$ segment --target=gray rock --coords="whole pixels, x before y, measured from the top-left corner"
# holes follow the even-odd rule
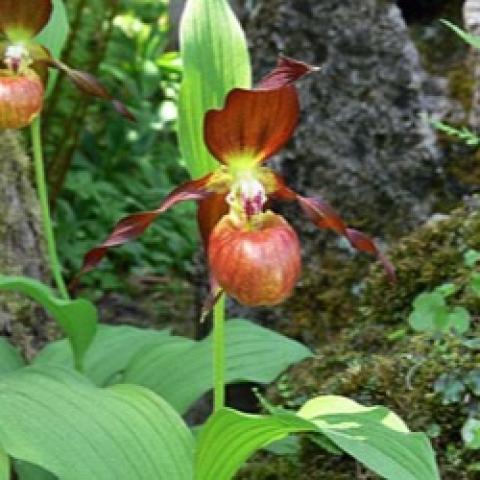
[[[278,52],[321,66],[322,71],[301,83],[302,120],[293,140],[276,161],[289,183],[303,193],[321,195],[340,211],[348,222],[373,234],[391,239],[405,233],[429,216],[435,197],[432,186],[441,172],[441,155],[436,147],[436,137],[425,118],[426,110],[432,108],[432,95],[426,96],[427,77],[420,64],[419,57],[398,7],[390,2],[382,0],[321,0],[269,0],[259,4],[256,15],[251,19],[248,32],[256,73],[262,73],[271,67]],[[291,217],[298,228],[307,234],[315,230],[296,220],[296,215]]]

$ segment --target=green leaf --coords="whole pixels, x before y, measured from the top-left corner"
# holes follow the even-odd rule
[[[19,480],[56,480],[56,477],[49,472],[35,465],[33,465],[27,462],[17,460],[14,463],[14,468]]]
[[[446,305],[444,296],[438,292],[431,293],[423,293],[417,296],[413,303],[414,309],[408,319],[410,325],[414,330],[419,331],[428,332],[443,331],[446,329],[448,322],[447,320],[448,310]]]
[[[157,331],[150,329],[142,329],[129,326],[114,326],[100,325],[84,360],[84,373],[99,386],[105,386],[119,380],[119,376],[136,354],[152,345],[162,345],[171,339],[168,331]],[[73,360],[71,350],[65,339],[48,344],[35,358],[34,365],[50,365],[73,366]]]
[[[15,348],[4,338],[0,336],[0,375],[5,374],[18,369],[25,365],[25,362],[21,355],[19,351]]]
[[[480,272],[473,272],[470,279],[469,286],[472,291],[478,296],[480,296]]]
[[[173,480],[191,480],[193,476],[192,466],[194,445],[192,436],[184,422],[169,405],[156,395],[143,388],[129,385],[120,385],[106,389],[101,389],[94,386],[85,378],[71,370],[49,366],[48,368],[28,367],[0,378],[0,442],[9,456],[38,466],[50,472],[61,480]]]
[[[471,248],[464,253],[464,260],[465,266],[470,267],[470,268],[474,267],[476,263],[480,260],[480,252]]]
[[[4,450],[3,450],[0,445],[0,480],[10,480],[10,461],[8,456]]]
[[[245,34],[226,0],[188,0],[182,17],[180,29],[181,53],[184,71],[179,100],[179,138],[182,154],[192,177],[196,178],[204,175],[216,168],[218,164],[208,151],[204,143],[203,132],[204,113],[209,109],[222,107],[226,94],[235,87],[251,88],[251,69]]]
[[[148,387],[159,394],[181,413],[185,413],[192,404],[212,387],[212,340],[210,336],[204,340],[188,345],[173,346],[168,348],[161,344],[142,351],[132,361],[125,373],[123,381]],[[311,356],[311,351],[300,343],[245,320],[237,320],[226,322],[226,381],[229,383],[246,381],[266,384],[271,382],[289,366]]]
[[[456,372],[448,372],[440,375],[437,379],[434,384],[434,388],[435,392],[442,395],[442,403],[446,405],[460,402],[461,399],[465,391],[465,385],[460,375]]]
[[[196,480],[227,480],[232,478],[240,467],[256,450],[285,437],[291,433],[312,432],[325,437],[378,474],[390,480],[439,480],[439,476],[430,444],[425,434],[409,433],[402,421],[396,415],[381,407],[366,408],[350,400],[335,396],[323,396],[309,401],[297,414],[279,410],[268,416],[248,415],[228,409],[223,409],[213,415],[207,422],[200,434],[198,442],[195,463]]]
[[[410,433],[403,422],[397,415],[383,407],[364,407],[351,400],[336,396],[325,396],[311,400],[298,412],[299,416],[311,420],[319,429],[326,436],[340,448],[378,474],[390,480],[435,480],[440,478],[435,461],[435,456],[428,439],[425,434],[415,433]]]
[[[463,440],[467,448],[472,449],[480,449],[480,420],[475,419],[470,417],[465,423],[462,428],[461,432]]]
[[[49,50],[55,58],[59,58],[64,47],[69,34],[69,26],[66,9],[62,0],[53,0],[53,12],[48,24],[36,38],[35,40],[49,49]],[[46,95],[48,96],[52,91],[58,76],[58,70],[50,70],[49,75],[49,80]]]
[[[465,31],[459,27],[448,20],[442,19],[441,22],[455,32],[460,38],[475,48],[480,48],[480,37],[469,33]]]
[[[57,298],[49,287],[36,280],[30,278],[17,276],[8,276],[0,275],[0,290],[12,291],[23,294],[30,297],[44,307],[60,326],[70,342],[74,357],[76,367],[82,369],[83,358],[92,340],[95,335],[97,323],[97,314],[96,309],[92,303],[84,299],[70,300],[65,300]]]
[[[464,307],[456,306],[452,310],[447,317],[448,329],[453,330],[459,334],[464,334],[469,330],[471,321],[471,315]]]
[[[456,284],[450,282],[440,285],[441,286],[435,288],[433,292],[441,294],[444,298],[446,298],[452,295],[457,292],[459,288]]]
[[[464,380],[465,385],[467,385],[475,396],[480,397],[480,369],[474,369],[470,371],[469,371]]]

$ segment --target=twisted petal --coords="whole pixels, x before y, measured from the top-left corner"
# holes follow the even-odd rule
[[[113,97],[99,81],[92,75],[86,72],[73,69],[59,61],[55,59],[50,59],[50,66],[54,67],[65,73],[79,90],[89,95],[111,101],[116,111],[126,118],[131,121],[135,121],[134,115],[127,109],[123,103]]]
[[[278,63],[276,68],[262,79],[257,86],[256,89],[268,90],[277,89],[292,84],[302,77],[312,72],[319,70],[319,67],[312,66],[303,62],[298,61],[285,56],[280,56]]]
[[[3,34],[12,41],[22,41],[31,39],[43,29],[49,21],[53,9],[52,0],[0,0],[0,33]]]
[[[234,89],[227,96],[224,108],[219,110],[210,110],[205,117],[204,130],[205,142],[210,151],[220,162],[227,164],[237,158],[247,158],[258,163],[263,161],[280,150],[291,137],[298,122],[299,114],[299,106],[298,95],[293,83],[301,77],[315,69],[304,63],[282,57],[277,67],[261,81],[257,88],[252,90]]]
[[[119,221],[108,238],[100,245],[87,252],[85,256],[82,268],[74,283],[74,285],[80,276],[96,267],[106,254],[110,248],[121,245],[140,236],[157,217],[176,204],[183,201],[190,200],[201,200],[206,198],[211,193],[205,188],[212,174],[210,174],[200,179],[187,182],[173,190],[156,210],[136,213],[128,216]]]
[[[304,212],[317,227],[332,230],[338,234],[346,237],[352,246],[359,251],[369,253],[375,255],[381,262],[390,281],[395,283],[396,277],[394,267],[378,248],[373,240],[368,236],[360,231],[347,227],[343,220],[333,208],[328,203],[317,197],[303,197],[287,187],[281,178],[277,177],[278,190],[272,195],[276,198],[288,201],[297,201]]]

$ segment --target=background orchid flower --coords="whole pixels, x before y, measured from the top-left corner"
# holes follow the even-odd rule
[[[187,182],[171,192],[156,210],[131,215],[120,221],[106,241],[86,254],[81,274],[97,266],[110,247],[118,246],[141,235],[155,218],[177,203],[186,200],[198,201],[198,220],[209,262],[213,295],[222,290],[246,305],[273,305],[281,302],[291,294],[300,273],[300,246],[296,233],[284,218],[266,209],[267,201],[271,198],[288,201],[296,201],[312,222],[320,228],[327,228],[347,238],[351,245],[358,250],[376,255],[381,260],[390,279],[394,280],[394,269],[369,237],[357,230],[348,227],[335,211],[321,199],[304,197],[289,189],[281,177],[262,164],[280,150],[291,137],[298,122],[300,109],[298,95],[294,82],[316,69],[304,63],[282,57],[274,70],[262,80],[255,89],[234,89],[228,94],[223,109],[207,111],[204,124],[204,136],[207,147],[220,164],[218,169],[202,178]]]
[[[133,116],[122,103],[112,97],[104,87],[90,74],[73,69],[54,58],[47,49],[33,39],[48,23],[53,10],[52,0],[0,0],[0,128],[9,128],[18,129],[29,125],[32,121],[42,110],[45,84],[48,78],[48,68],[53,67],[65,73],[79,89],[88,94],[111,101],[117,111],[127,118],[133,121]]]

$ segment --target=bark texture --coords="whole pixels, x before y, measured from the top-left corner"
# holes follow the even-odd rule
[[[0,131],[0,204],[1,208],[0,223],[0,273],[7,275],[23,275],[45,281],[46,274],[38,205],[35,192],[31,182],[31,162],[22,149],[19,135],[15,131]],[[37,307],[23,297],[9,293],[0,293],[0,335],[10,335],[14,343],[22,347],[27,356],[31,356],[40,343],[51,336],[52,330],[51,324]]]

